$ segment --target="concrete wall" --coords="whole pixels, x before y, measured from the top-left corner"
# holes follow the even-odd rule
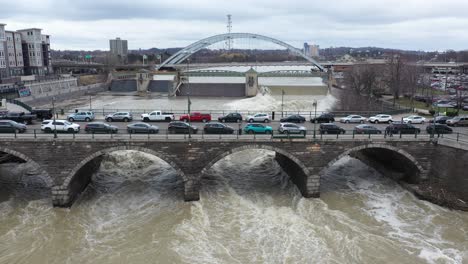
[[[112,80],[110,87],[110,90],[114,92],[136,92],[137,90],[137,80]]]
[[[190,83],[190,96],[223,97],[245,97],[245,84],[241,83],[242,84],[236,83],[228,83],[224,84],[218,83]],[[183,95],[181,96],[187,95],[187,84],[182,84],[177,95]]]
[[[153,80],[149,82],[148,90],[151,92],[167,93],[173,89],[173,81],[165,80]]]
[[[17,100],[21,101],[31,106],[35,106],[47,104],[51,104],[52,97],[56,96],[55,97],[57,101],[67,100],[75,98],[84,95],[88,93],[95,93],[104,91],[108,90],[104,84],[92,84],[94,85],[83,86],[79,86],[66,89],[62,89],[48,92],[38,95],[34,95],[26,97],[18,98]]]

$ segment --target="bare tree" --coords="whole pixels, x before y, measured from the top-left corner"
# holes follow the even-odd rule
[[[379,80],[381,73],[378,66],[367,64],[361,64],[359,65],[354,65],[351,71],[350,71],[345,74],[344,83],[345,88],[340,93],[339,99],[342,110],[371,110],[373,107],[373,99],[376,97],[379,85]]]

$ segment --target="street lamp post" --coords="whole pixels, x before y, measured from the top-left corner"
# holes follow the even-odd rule
[[[89,103],[90,111],[92,111],[92,96],[93,95],[89,94]]]
[[[281,113],[282,111],[281,117],[283,117],[283,113],[284,103],[284,97],[285,93],[283,88],[282,90],[282,97],[281,101],[282,99],[281,104]]]
[[[52,97],[52,101],[53,115],[54,131],[54,138],[57,138],[56,120],[55,102],[56,98],[54,97],[56,96]]]
[[[316,130],[317,116],[316,118],[317,110],[317,101],[315,98],[313,103],[314,109],[314,140],[316,137]]]
[[[190,111],[191,113],[190,107],[191,109],[190,92],[190,86],[189,73],[190,67],[189,69],[190,63],[190,59],[187,59],[187,73],[186,77],[187,83],[187,94],[188,112],[188,117],[189,127],[188,132],[189,140],[191,137],[191,118]]]

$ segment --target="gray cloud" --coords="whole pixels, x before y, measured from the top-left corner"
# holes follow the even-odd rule
[[[429,1],[417,0],[381,0],[377,1],[365,0],[350,1],[346,0],[313,1],[301,0],[280,1],[274,0],[217,0],[178,0],[137,0],[131,1],[111,0],[45,0],[41,1],[23,0],[0,3],[0,7],[9,12],[0,12],[0,23],[6,23],[8,28],[14,29],[22,27],[40,27],[53,37],[55,48],[71,48],[76,49],[107,48],[107,39],[120,36],[129,40],[131,48],[138,48],[184,46],[203,37],[225,32],[225,16],[230,12],[234,17],[234,31],[252,32],[275,37],[297,46],[306,41],[312,41],[323,46],[378,46],[409,49],[465,49],[468,42],[467,25],[468,1],[460,0]]]

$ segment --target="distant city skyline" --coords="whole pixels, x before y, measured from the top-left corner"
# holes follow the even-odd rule
[[[0,8],[9,12],[0,12],[0,23],[4,23],[12,30],[30,27],[40,28],[47,34],[53,36],[53,44],[51,48],[57,50],[109,50],[109,40],[118,36],[128,41],[130,50],[156,48],[184,47],[202,38],[226,32],[226,14],[232,14],[233,24],[232,32],[245,32],[261,34],[279,39],[299,48],[303,46],[304,42],[312,40],[323,49],[332,46],[361,47],[370,46],[408,50],[441,51],[450,49],[457,50],[466,50],[468,41],[468,2],[461,0],[433,1],[412,0],[400,1],[381,0],[378,4],[370,0],[350,1],[338,0],[314,3],[305,0],[279,1],[258,0],[253,3],[247,0],[227,1],[201,0],[197,1],[181,0],[176,3],[168,0],[136,0],[131,2],[118,0],[84,1],[54,0],[34,1],[32,0],[0,1]]]

